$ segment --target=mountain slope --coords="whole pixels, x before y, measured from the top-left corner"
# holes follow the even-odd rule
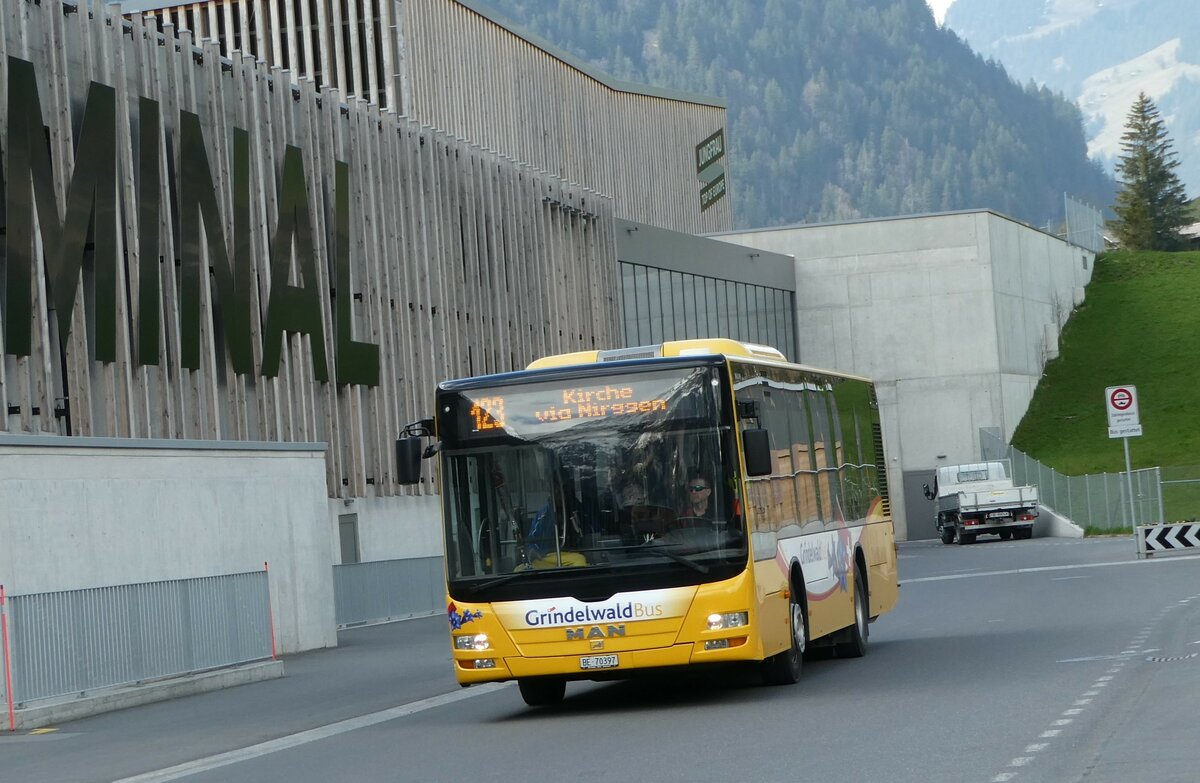
[[[977,57],[954,33],[938,27],[923,0],[766,0],[760,3],[722,3],[715,0],[664,0],[657,2],[590,0],[487,0],[502,16],[623,79],[723,97],[729,103],[729,162],[735,218],[739,228],[988,207],[1041,226],[1061,217],[1064,191],[1098,204],[1111,204],[1115,184],[1089,159],[1078,108],[1047,89],[1016,85],[1000,66]]]
[[[1179,175],[1191,192],[1200,189],[1200,155],[1195,154],[1200,137],[1200,21],[1195,0],[1008,0],[1003,5],[992,0],[957,0],[947,12],[945,23],[985,56],[995,58],[1020,80],[1031,79],[1061,92],[1082,107],[1091,154],[1110,168],[1120,152],[1119,142],[1128,113],[1139,92],[1144,91],[1156,101],[1180,157]]]

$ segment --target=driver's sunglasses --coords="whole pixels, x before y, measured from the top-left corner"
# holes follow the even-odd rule
[[[692,485],[688,487],[690,491],[697,492],[703,491],[709,489],[709,487],[702,485]]]

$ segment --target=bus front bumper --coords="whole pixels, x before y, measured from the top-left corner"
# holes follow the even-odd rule
[[[573,655],[534,657],[482,658],[455,657],[455,674],[459,683],[465,685],[518,678],[554,676],[577,680],[594,680],[619,679],[640,670],[672,668],[690,665],[713,664],[755,660],[761,660],[761,652],[744,637],[733,647],[704,651],[702,643],[683,643],[661,648],[615,651],[611,653],[596,651],[588,655]],[[607,655],[616,656],[617,666],[605,665],[601,668],[585,668],[585,659],[601,659]],[[480,660],[492,661],[483,668],[477,667]]]

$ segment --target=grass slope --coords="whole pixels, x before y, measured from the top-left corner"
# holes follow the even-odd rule
[[[1200,254],[1120,251],[1098,257],[1084,304],[1073,314],[1061,337],[1059,358],[1049,363],[1032,401],[1013,438],[1014,446],[1067,475],[1124,471],[1124,454],[1120,439],[1108,439],[1104,389],[1112,385],[1136,384],[1143,437],[1129,439],[1133,467],[1200,465]]]

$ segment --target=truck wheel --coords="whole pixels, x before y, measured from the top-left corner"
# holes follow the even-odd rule
[[[526,704],[530,706],[551,706],[561,702],[565,694],[565,680],[550,678],[518,678],[518,687],[521,695]]]
[[[794,583],[790,592],[789,605],[790,629],[791,643],[789,649],[768,658],[762,662],[762,675],[765,682],[772,685],[784,685],[796,683],[800,677],[807,638],[806,620],[804,607],[797,595],[797,590]]]
[[[958,543],[961,545],[967,545],[975,543],[976,538],[976,534],[959,533],[958,538]]]
[[[1021,540],[1031,539],[1033,532],[1032,526],[1015,531],[1015,537]]]
[[[856,564],[854,579],[854,624],[844,632],[846,636],[846,641],[837,643],[834,648],[838,656],[844,658],[864,656],[867,650],[867,644],[869,633],[868,623],[869,615],[869,598],[864,576]]]
[[[955,539],[955,531],[953,527],[942,527],[940,534],[941,542],[947,545],[953,543]]]
[[[1007,541],[1012,539],[1014,536],[1013,531],[1009,530],[1003,530],[998,533],[1001,540]]]

